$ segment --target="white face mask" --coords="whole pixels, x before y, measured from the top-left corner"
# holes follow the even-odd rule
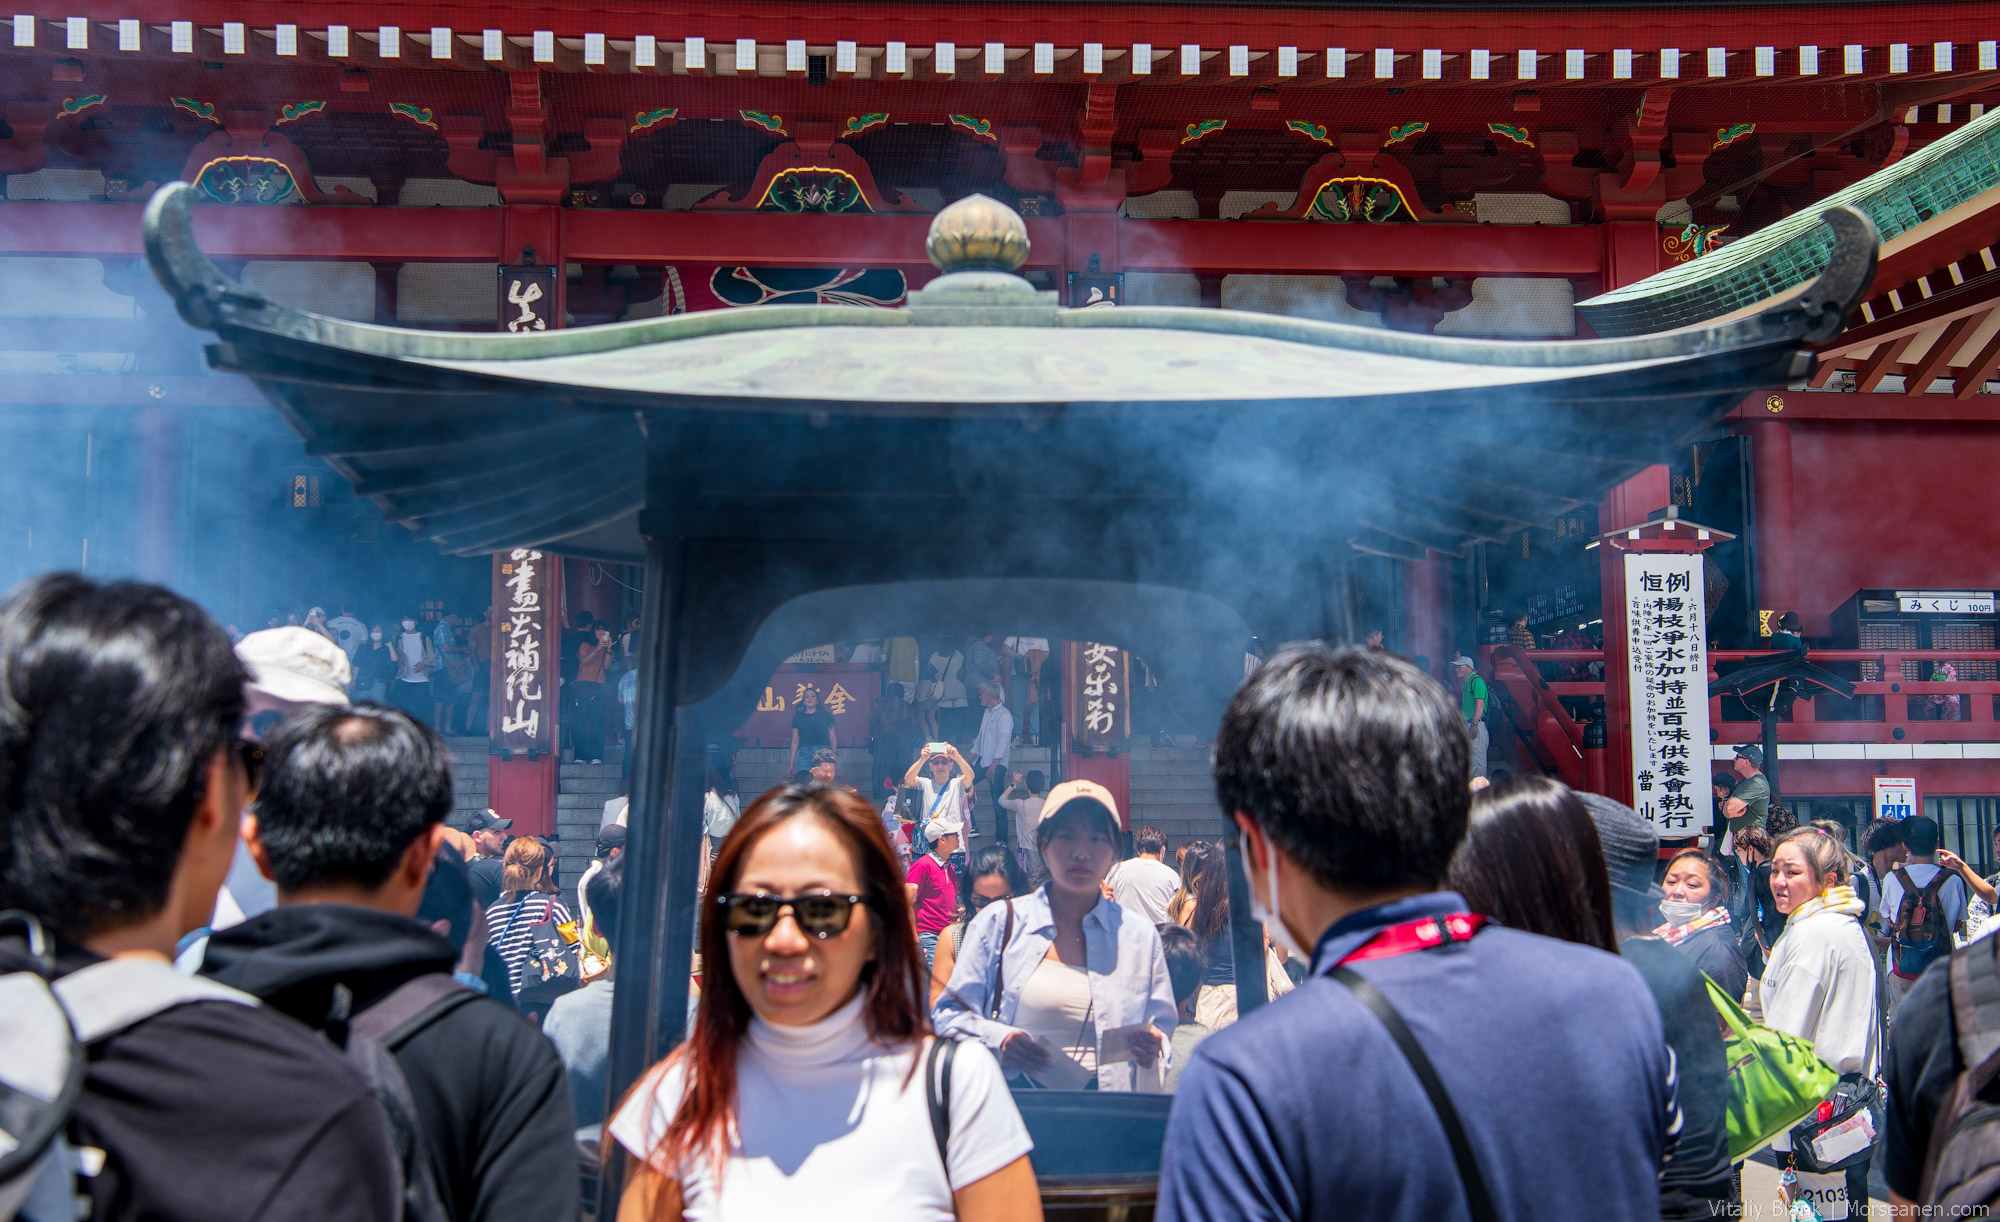
[[[1664,900],[1658,906],[1660,913],[1669,925],[1678,927],[1688,924],[1704,911],[1703,906],[1697,902]]]
[[[1309,955],[1297,943],[1280,915],[1279,886],[1275,854],[1266,840],[1270,866],[1266,871],[1269,897],[1268,909],[1252,886],[1250,903],[1252,919],[1263,925],[1270,936],[1288,955],[1304,962],[1309,960]]]
[[[406,619],[402,622],[402,626],[405,631],[414,631],[416,627],[416,622],[410,619]]]
[[[371,633],[371,640],[375,642],[380,642],[383,638],[383,634],[378,630]]]

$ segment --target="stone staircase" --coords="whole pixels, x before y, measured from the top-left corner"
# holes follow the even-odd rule
[[[597,831],[603,820],[604,804],[619,795],[625,747],[607,746],[603,764],[564,762],[559,765],[556,817],[561,881],[565,894],[570,894],[594,857]]]
[[[444,739],[450,754],[453,788],[453,807],[447,821],[454,827],[463,828],[471,817],[489,806],[488,755],[489,746],[487,737],[476,737],[451,737]]]
[[[1133,828],[1148,824],[1161,830],[1171,847],[1190,839],[1220,839],[1224,832],[1222,816],[1215,798],[1209,747],[1134,747],[1131,753],[1130,786]]]

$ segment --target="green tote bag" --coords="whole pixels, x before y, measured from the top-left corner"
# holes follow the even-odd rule
[[[1814,1053],[1810,1041],[1751,1022],[1740,1005],[1712,980],[1707,981],[1711,999],[1729,1032],[1724,1040],[1729,1092],[1727,1125],[1731,1161],[1740,1161],[1812,1113],[1839,1081],[1839,1074]]]

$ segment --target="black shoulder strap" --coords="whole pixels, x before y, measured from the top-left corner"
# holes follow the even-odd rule
[[[368,1036],[392,1052],[436,1018],[479,995],[446,973],[430,973],[408,981],[349,1020],[349,1031]]]
[[[958,1041],[945,1038],[934,1038],[925,1065],[927,1103],[935,1144],[949,1184],[950,1172],[948,1147],[951,1129],[950,1107],[953,1067]]]
[[[1948,985],[1957,1043],[1962,1064],[1968,1069],[1980,1065],[2000,1048],[2000,943],[1995,936],[1980,939],[1952,953],[1948,971]]]
[[[1349,989],[1382,1023],[1406,1059],[1428,1097],[1447,1138],[1467,1200],[1472,1222],[1498,1222],[1498,1215],[1457,1112],[1426,1054],[1396,1009],[1376,987],[1364,977],[1346,967],[1335,967],[1329,975]]]
[[[1011,940],[1016,915],[1013,899],[1008,899],[1006,905],[1002,938],[999,950],[995,957],[995,980],[988,1002],[988,1017],[997,1021],[1000,1012],[1004,990],[1004,957]]]

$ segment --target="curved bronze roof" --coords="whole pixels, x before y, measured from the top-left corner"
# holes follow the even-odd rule
[[[1806,375],[1809,343],[1835,332],[1872,277],[1875,232],[1853,209],[1827,213],[1839,250],[1814,286],[1767,311],[1720,325],[1613,340],[1502,342],[1435,337],[1234,311],[1143,307],[1071,310],[1004,271],[947,273],[895,310],[789,305],[704,313],[531,335],[434,333],[346,322],[287,308],[224,276],[193,244],[188,186],[161,189],[147,211],[146,247],[156,272],[191,324],[216,332],[210,363],[253,378],[307,443],[392,518],[455,554],[531,545],[618,560],[641,556],[640,517],[683,538],[719,540],[768,564],[812,570],[760,579],[769,589],[737,609],[755,616],[778,592],[871,580],[871,561],[827,567],[816,554],[838,540],[911,537],[976,541],[977,557],[936,557],[931,576],[1107,576],[1205,589],[1245,606],[1246,591],[1344,545],[1391,556],[1421,556],[1549,521],[1663,457],[1714,423],[1746,392]]]

